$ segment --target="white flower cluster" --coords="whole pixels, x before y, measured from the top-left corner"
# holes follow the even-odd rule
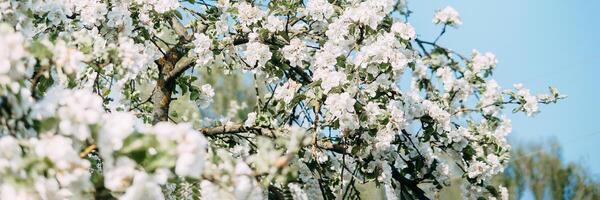
[[[37,186],[17,185],[11,182],[0,182],[4,189],[0,191],[0,196],[4,198],[33,195],[48,198],[83,198],[94,190],[90,182],[89,162],[79,158],[78,148],[82,148],[82,142],[91,139],[95,134],[103,163],[103,172],[106,176],[104,186],[122,199],[164,198],[159,186],[166,184],[168,179],[173,178],[172,169],[178,177],[201,178],[206,157],[207,140],[188,124],[159,123],[153,126],[147,126],[137,121],[135,116],[129,113],[116,113],[104,114],[100,97],[83,90],[71,90],[59,88],[51,88],[45,97],[34,106],[32,115],[44,125],[45,129],[39,139],[34,138],[22,141],[8,136],[0,137],[0,145],[7,151],[0,155],[0,174],[4,173],[5,180],[22,179],[29,184],[45,184]],[[14,174],[22,174],[21,170],[29,170],[23,162],[29,162],[33,160],[40,160],[34,170],[27,172],[28,177],[12,176]],[[32,155],[20,153],[21,149],[32,147]],[[46,167],[40,159],[48,159],[52,164]],[[98,133],[92,134],[96,125],[101,127]]]
[[[393,24],[391,28],[391,32],[399,35],[402,39],[407,40],[415,39],[416,35],[416,33],[414,27],[409,23],[407,23],[397,22]]]
[[[80,17],[84,24],[88,25],[88,26],[92,25],[96,25],[99,24],[99,21],[104,19],[104,17],[108,12],[107,4],[102,1],[98,0],[85,0],[81,1],[77,1],[75,5],[75,10],[80,13],[81,17]]]
[[[134,0],[136,4],[147,6],[151,7],[152,9],[153,10],[159,13],[164,13],[172,10],[176,10],[180,5],[178,0]]]
[[[451,116],[450,114],[435,103],[428,100],[424,100],[422,103],[423,107],[428,115],[438,122],[442,129],[445,130],[449,130],[450,128],[450,120]]]
[[[530,94],[530,93],[529,89],[527,89],[521,84],[514,84],[514,88],[518,91],[516,91],[516,95],[519,101],[523,102],[523,108],[527,114],[527,116],[532,116],[539,112],[538,103],[538,98],[535,96]]]
[[[488,154],[485,160],[486,161],[473,160],[470,164],[469,168],[467,170],[467,176],[470,178],[476,179],[479,183],[479,181],[484,181],[490,179],[491,177],[504,169],[503,165],[501,164],[499,159],[496,155],[492,154]]]
[[[284,58],[287,59],[292,67],[298,67],[302,68],[304,66],[303,62],[308,62],[310,58],[307,47],[306,46],[302,40],[297,38],[295,38],[290,41],[290,44],[283,47],[281,51],[282,51]]]
[[[80,141],[84,141],[91,137],[92,133],[92,126],[100,122],[104,109],[102,106],[102,99],[98,96],[88,91],[82,90],[71,90],[58,87],[50,89],[41,101],[39,101],[34,105],[32,115],[37,120],[45,121],[50,120],[51,124],[47,124],[48,132],[53,133],[55,132],[67,136],[71,136]]]
[[[459,16],[459,13],[452,7],[448,6],[438,11],[437,11],[434,16],[433,23],[437,24],[441,24],[453,26],[458,26],[462,24],[462,22]]]
[[[261,43],[257,41],[254,41],[247,44],[245,52],[246,54],[245,61],[252,69],[256,68],[260,69],[265,67],[265,65],[271,58],[272,54],[270,50],[269,51],[269,46]]]
[[[238,17],[239,23],[243,28],[242,30],[245,32],[250,32],[251,30],[249,27],[254,24],[258,23],[260,21],[264,18],[266,14],[260,9],[244,1],[237,3],[234,5],[237,9],[239,13]]]
[[[344,84],[348,82],[347,78],[345,73],[329,69],[324,68],[320,68],[315,71],[313,78],[314,81],[320,80],[321,82],[321,88],[323,89],[324,93],[328,93],[332,88],[337,87]]]
[[[381,22],[385,16],[391,12],[395,2],[394,0],[366,0],[368,1],[361,2],[354,6],[346,10],[343,14],[342,18],[346,18],[353,22],[363,24],[368,26],[372,29],[377,29],[377,27]]]
[[[200,87],[200,93],[199,97],[196,101],[197,105],[201,108],[206,108],[213,102],[213,98],[215,94],[214,90],[210,84],[205,84]]]
[[[263,191],[258,185],[259,183],[252,177],[253,173],[252,169],[247,164],[240,160],[235,159],[227,155],[227,153],[219,150],[217,153],[224,161],[223,163],[216,165],[208,165],[209,169],[206,170],[216,178],[218,178],[222,181],[232,183],[228,186],[226,185],[222,186],[208,180],[203,180],[200,184],[201,194],[203,198],[210,199],[247,199],[256,200],[263,199]],[[222,174],[225,176],[217,176]]]
[[[71,48],[67,46],[66,42],[59,40],[54,45],[52,49],[53,51],[54,60],[59,71],[66,74],[76,74],[84,69],[86,65],[84,62],[85,61],[85,57],[83,53],[74,48]]]
[[[0,199],[90,199],[90,195],[94,188],[90,180],[89,167],[90,169],[90,162],[79,157],[78,151],[74,148],[74,144],[71,139],[60,135],[53,135],[38,138],[22,139],[18,139],[11,136],[4,136],[0,137],[0,147],[2,151],[0,154],[0,174],[3,178],[0,181]]]
[[[107,14],[107,20],[108,20],[106,24],[108,27],[116,28],[121,34],[129,36],[132,32],[134,27],[133,26],[133,20],[131,17],[131,13],[129,9],[128,10],[127,5],[121,5],[117,4],[117,6],[112,7],[108,13]]]
[[[128,38],[120,38],[119,43],[118,50],[121,60],[122,60],[120,64],[122,68],[118,68],[117,71],[122,74],[125,80],[130,79],[134,79],[150,65],[152,65],[156,59],[160,56],[159,52],[149,44],[143,44],[135,43],[132,39]]]
[[[479,53],[477,50],[473,50],[471,61],[472,63],[472,67],[473,73],[478,73],[482,71],[483,70],[487,70],[492,69],[497,65],[498,61],[493,53],[487,52],[484,54]]]
[[[123,199],[138,199],[142,198],[159,199],[165,198],[159,187],[175,176],[170,171],[174,169],[175,175],[183,177],[200,178],[202,174],[206,157],[208,143],[204,136],[195,130],[188,124],[174,124],[166,122],[162,122],[150,127],[136,122],[134,115],[127,113],[112,113],[106,115],[102,127],[105,127],[99,132],[98,145],[101,157],[104,162],[105,186]]]
[[[281,100],[287,104],[289,104],[294,97],[301,85],[293,80],[289,80],[286,82],[281,86],[276,89],[274,93],[274,99],[277,100]]]
[[[337,45],[332,42],[327,42],[321,49],[321,50],[316,53],[315,54],[315,59],[314,63],[315,67],[328,68],[333,68],[333,67],[337,62],[337,58],[347,52],[340,46]]]
[[[285,21],[274,15],[269,15],[267,18],[265,26],[266,29],[272,33],[276,33],[277,32],[282,31],[285,29],[286,23]]]
[[[355,112],[354,105],[357,101],[347,93],[342,93],[340,94],[330,94],[325,101],[325,107],[328,111],[330,120],[334,118],[339,120],[341,130],[353,130],[358,128],[358,119],[354,113]]]
[[[335,12],[333,6],[326,0],[311,0],[309,1],[308,1],[307,5],[304,11],[306,15],[310,16],[313,19],[317,21],[324,21],[332,17]]]
[[[496,103],[502,100],[502,96],[500,92],[500,87],[495,80],[488,80],[490,81],[486,82],[485,89],[483,94],[480,99],[479,104],[485,114],[496,115],[499,111],[500,110],[498,106]]]
[[[368,45],[363,46],[357,54],[354,61],[354,65],[360,66],[364,68],[371,64],[380,64],[389,63],[394,70],[401,73],[403,70],[411,60],[410,58],[411,54],[404,48],[394,36],[393,34],[387,33],[380,36],[374,41]]]
[[[204,34],[200,33],[195,33],[197,34],[194,34],[195,39],[193,40],[194,48],[192,52],[197,57],[196,61],[196,65],[199,66],[204,66],[210,63],[214,58],[212,50],[211,52],[212,41],[209,37]]]
[[[27,56],[26,50],[24,46],[24,39],[22,35],[18,32],[14,32],[13,28],[5,24],[0,24],[0,46],[6,50],[0,51],[0,95],[3,95],[3,88],[8,85],[15,91],[18,91],[19,87],[16,81],[27,75],[27,68],[26,64],[24,60]]]

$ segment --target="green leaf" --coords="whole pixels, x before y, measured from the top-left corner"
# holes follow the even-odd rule
[[[200,93],[197,89],[192,89],[190,92],[190,100],[194,101],[199,99]]]
[[[469,145],[467,146],[463,149],[463,159],[469,161],[467,160],[472,160],[473,157],[476,153],[475,149]]]

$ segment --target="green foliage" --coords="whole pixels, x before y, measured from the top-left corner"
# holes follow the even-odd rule
[[[547,199],[584,200],[591,200],[600,199],[600,182],[588,173],[582,165],[574,163],[566,163],[561,155],[561,146],[554,142],[549,143],[521,145],[516,147],[512,152],[512,159],[508,166],[503,173],[496,176],[493,181],[495,185],[502,185],[508,189],[510,199],[521,199],[525,196],[530,196],[525,192],[532,192],[533,197],[537,200]],[[450,187],[446,188],[438,195],[440,199],[456,199],[461,198],[461,190],[458,186],[461,180],[453,180]]]
[[[561,156],[561,147],[556,143],[552,142],[547,144],[536,144],[518,147],[513,153],[513,159],[503,174],[495,178],[496,182],[507,187],[512,196],[511,199],[519,199],[524,196],[527,189],[531,190],[535,199],[600,199],[600,183],[596,180],[580,165],[573,163],[566,163]]]

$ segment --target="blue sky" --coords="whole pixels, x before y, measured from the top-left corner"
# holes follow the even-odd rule
[[[600,53],[600,18],[596,13],[600,6],[600,1],[573,0],[569,1],[477,0],[409,0],[409,8],[414,12],[408,20],[415,26],[420,38],[432,41],[441,29],[431,23],[434,10],[450,5],[460,13],[463,23],[458,29],[450,28],[438,43],[467,55],[475,48],[482,52],[489,51],[495,53],[499,61],[494,78],[504,87],[511,87],[513,83],[522,83],[535,94],[547,91],[548,84],[554,86],[569,98],[557,104],[541,105],[542,112],[532,119],[520,114],[512,115],[513,131],[509,137],[509,141],[514,144],[545,141],[549,139],[556,139],[563,147],[563,155],[566,160],[582,164],[593,174],[596,180],[600,180],[600,119]]]

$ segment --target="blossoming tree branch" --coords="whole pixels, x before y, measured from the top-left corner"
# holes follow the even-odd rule
[[[440,190],[461,179],[465,198],[508,199],[506,188],[490,185],[490,178],[503,170],[510,157],[506,137],[511,131],[511,122],[504,112],[521,112],[531,117],[538,112],[538,103],[554,103],[563,97],[553,88],[545,95],[533,95],[521,84],[503,88],[492,78],[497,62],[495,55],[475,50],[468,56],[437,44],[447,30],[462,25],[458,12],[450,7],[432,11],[433,23],[439,25],[442,34],[436,38],[420,38],[410,23],[410,13],[404,1],[386,0],[273,0],[269,1],[197,0],[0,0],[0,199],[177,199],[181,198],[222,199],[359,199],[362,185],[371,184],[384,191],[387,199],[434,199]],[[212,114],[175,120],[178,110],[173,108],[174,100],[192,102],[197,110],[210,110],[216,94],[230,91],[216,91],[196,73],[202,70],[213,71],[212,76],[222,77],[241,72],[255,93],[255,105],[239,119]],[[189,188],[185,194],[178,193],[183,186]],[[228,110],[235,115],[239,110]]]

